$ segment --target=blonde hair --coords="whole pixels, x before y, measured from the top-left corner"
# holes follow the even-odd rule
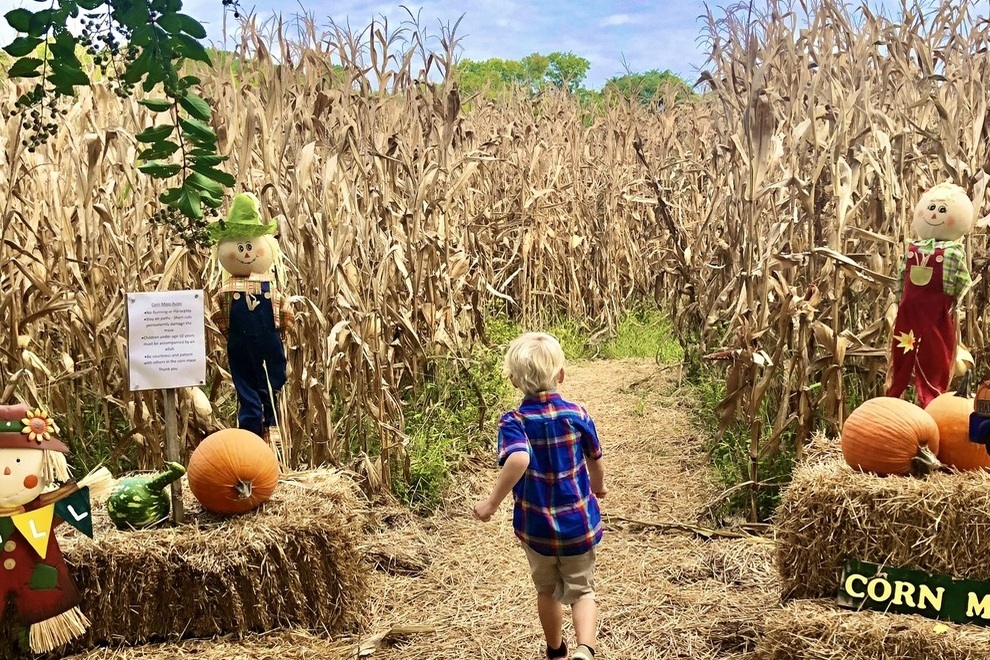
[[[526,395],[531,395],[555,389],[559,375],[564,366],[565,358],[563,351],[557,339],[550,334],[530,332],[522,335],[511,342],[505,357],[503,371],[506,376],[511,376],[514,385]]]

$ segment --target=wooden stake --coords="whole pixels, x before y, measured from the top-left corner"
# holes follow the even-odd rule
[[[181,463],[180,456],[177,422],[177,397],[175,389],[164,389],[165,397],[165,452],[167,461]],[[181,479],[172,482],[171,487],[172,513],[172,519],[175,524],[182,524],[184,520]]]

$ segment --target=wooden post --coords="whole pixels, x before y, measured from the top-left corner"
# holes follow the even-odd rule
[[[172,388],[164,389],[165,399],[165,452],[167,461],[181,463],[177,423],[177,399],[176,390]],[[171,482],[172,519],[175,524],[182,524],[184,520],[184,513],[183,509],[181,479]]]

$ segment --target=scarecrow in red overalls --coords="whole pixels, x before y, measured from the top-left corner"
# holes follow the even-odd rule
[[[65,455],[69,449],[57,438],[58,428],[47,413],[20,405],[0,406],[0,617],[16,616],[20,623],[29,627],[26,637],[32,652],[40,653],[48,652],[83,634],[90,624],[79,608],[81,596],[71,579],[55,535],[55,528],[64,521],[92,538],[93,531],[90,504],[91,487],[102,495],[112,483],[112,477],[105,468],[98,469],[77,483],[68,483],[54,490],[49,487],[71,480]],[[13,609],[7,607],[7,601],[12,596]]]
[[[950,183],[942,183],[925,192],[915,209],[912,229],[919,238],[910,243],[899,279],[902,293],[893,330],[890,365],[887,376],[887,396],[898,397],[905,391],[913,372],[918,403],[923,407],[948,389],[956,347],[956,327],[953,321],[954,304],[971,283],[965,250],[960,240],[973,227],[974,207],[963,188]]]

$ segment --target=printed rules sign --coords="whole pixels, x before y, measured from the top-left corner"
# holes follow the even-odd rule
[[[202,290],[127,293],[129,382],[130,390],[171,389],[205,384],[206,370],[204,298]]]

